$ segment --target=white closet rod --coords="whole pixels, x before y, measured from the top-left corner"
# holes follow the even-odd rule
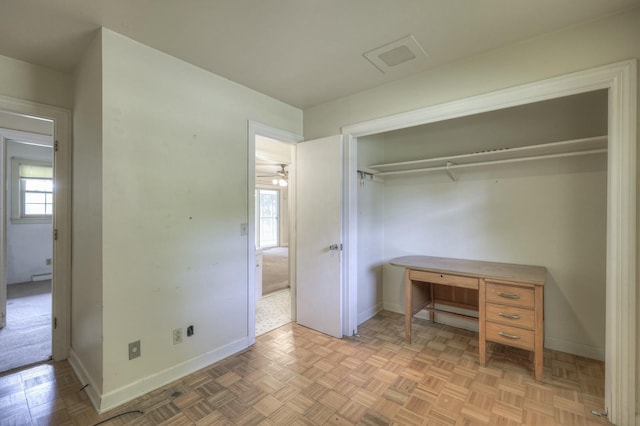
[[[600,149],[560,153],[517,158],[479,162],[460,164],[451,163],[445,166],[440,166],[407,170],[383,172],[376,173],[376,176],[403,174],[432,171],[446,171],[458,168],[463,168],[484,165],[493,165],[510,163],[534,160],[564,157],[593,154],[606,153],[608,149],[604,148],[605,149]]]

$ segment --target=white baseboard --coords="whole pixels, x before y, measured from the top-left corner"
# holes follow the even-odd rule
[[[99,411],[100,403],[102,395],[97,386],[95,381],[87,371],[82,362],[72,347],[71,347],[68,360],[71,366],[79,380],[84,385],[90,385],[84,389],[96,411]]]
[[[548,336],[545,336],[545,340],[544,347],[550,349],[577,355],[593,359],[604,361],[605,351],[603,347],[597,347],[569,341]]]
[[[404,314],[404,306],[399,304],[389,303],[383,301],[383,310],[385,310],[396,313]]]
[[[184,362],[172,366],[166,369],[102,395],[101,403],[98,412],[102,413],[114,408],[149,392],[217,362],[243,350],[249,346],[249,339],[245,337],[229,344]]]
[[[382,304],[383,303],[378,303],[374,306],[369,308],[362,312],[358,312],[358,319],[357,321],[358,325],[359,325],[371,318],[381,311],[383,309]]]

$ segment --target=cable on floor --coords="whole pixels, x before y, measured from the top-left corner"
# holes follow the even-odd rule
[[[129,411],[118,414],[94,424],[93,426],[97,426],[101,424],[103,424],[110,421],[114,419],[128,414],[139,413],[144,415],[144,411],[140,410],[132,410],[130,411]]]

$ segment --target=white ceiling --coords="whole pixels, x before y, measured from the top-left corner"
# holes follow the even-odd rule
[[[102,26],[299,108],[306,108],[477,53],[640,5],[640,0],[148,0],[0,0],[0,54],[64,71],[71,72],[97,28]],[[411,34],[429,55],[427,60],[409,66],[395,67],[384,75],[361,55],[366,52]]]

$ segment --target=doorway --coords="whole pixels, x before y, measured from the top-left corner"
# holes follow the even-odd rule
[[[0,129],[2,140],[3,185],[6,189],[3,210],[5,219],[3,236],[4,256],[2,264],[6,265],[2,279],[2,293],[6,303],[3,307],[4,323],[0,330],[0,350],[4,355],[0,361],[0,373],[50,359],[52,354],[52,280],[53,234],[52,222],[53,200],[53,122],[46,121],[23,120],[22,127],[42,131],[46,134]],[[5,113],[2,117],[5,125],[9,124]]]
[[[296,251],[295,244],[295,162],[295,144],[303,139],[300,136],[255,122],[249,122],[248,147],[249,156],[248,173],[249,214],[247,227],[249,240],[248,261],[248,291],[249,295],[248,318],[248,337],[250,344],[254,342],[256,336],[295,320],[296,312],[295,293],[296,289],[295,282]]]
[[[291,147],[287,144],[258,135],[256,139],[256,185],[255,212],[256,258],[258,267],[256,269],[256,336],[262,335],[291,321],[291,294],[289,280],[290,271],[288,251],[288,224],[289,212],[288,197],[289,175],[288,171],[291,161]]]
[[[43,304],[49,306],[50,314],[46,321],[50,344],[49,355],[55,361],[66,359],[69,355],[70,347],[70,312],[71,300],[70,296],[71,224],[71,112],[64,109],[8,97],[0,97],[0,128],[5,129],[0,136],[2,148],[2,158],[0,162],[0,174],[5,181],[10,171],[7,161],[7,141],[25,142],[24,132],[32,133],[31,138],[35,138],[35,145],[47,146],[53,158],[48,160],[48,164],[52,166],[49,172],[55,185],[48,191],[52,184],[40,182],[40,185],[30,186],[31,190],[25,190],[32,193],[29,199],[31,206],[22,206],[33,213],[50,211],[48,234],[52,241],[49,245],[50,254],[38,253],[38,267],[46,266],[39,270],[30,272],[27,280],[32,281],[43,287],[47,286],[46,281],[51,280],[50,299]],[[12,215],[8,214],[8,188],[0,197],[0,270],[4,271],[0,277],[0,318],[4,322],[6,312],[7,258],[9,253],[7,245],[7,225]],[[44,176],[25,176],[25,178],[52,179]],[[45,294],[49,292],[38,289],[30,292]],[[37,221],[42,218],[26,218]]]

